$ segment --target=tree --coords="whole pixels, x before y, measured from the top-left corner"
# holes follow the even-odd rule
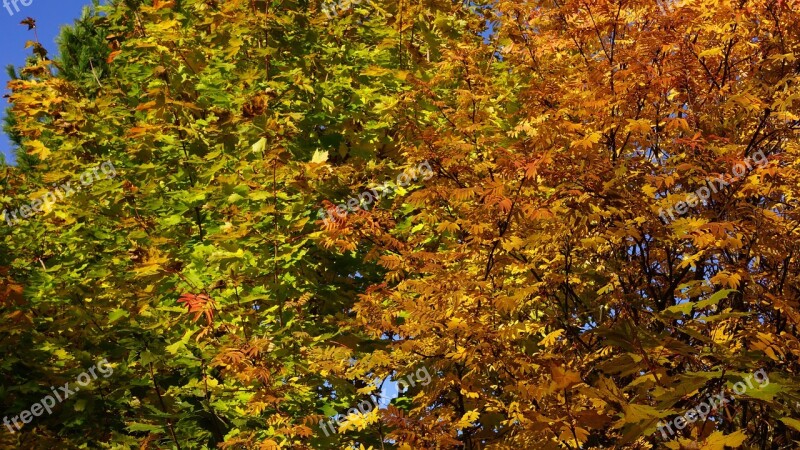
[[[113,2],[62,34],[61,71],[40,56],[12,84],[13,130],[35,162],[31,174],[4,188],[6,205],[21,204],[88,172],[92,180],[52,209],[3,232],[8,255],[2,330],[4,344],[5,410],[19,411],[105,356],[115,372],[8,439],[28,448],[101,442],[109,448],[637,448],[789,448],[800,436],[796,384],[798,367],[797,152],[800,15],[794,2],[652,2],[636,1],[339,3],[335,17],[304,1],[186,1]],[[319,424],[424,372],[432,376],[389,397],[390,405],[347,417],[338,434],[322,430]],[[377,185],[391,179],[405,183],[364,201]],[[431,168],[435,177],[402,177],[422,165]],[[698,408],[720,392],[734,401]]]
[[[71,26],[64,27],[59,36],[59,72],[61,77],[82,86],[87,90],[94,82],[96,87],[101,87],[101,81],[109,72],[107,62],[108,56],[111,51],[109,44],[106,40],[109,35],[102,18],[97,15],[98,2],[95,0],[93,8],[85,7],[80,18]],[[112,38],[111,43],[116,45],[116,41]]]

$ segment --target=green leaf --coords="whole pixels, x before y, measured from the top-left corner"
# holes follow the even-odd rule
[[[131,432],[146,432],[150,433],[157,432],[161,432],[163,429],[163,427],[157,425],[153,425],[141,423],[130,423],[126,428]]]
[[[722,300],[728,297],[732,293],[738,292],[736,290],[726,289],[725,290],[721,290],[715,293],[709,298],[705,300],[697,302],[695,305],[695,309],[698,310],[705,308],[709,306],[718,304]]]
[[[129,313],[128,311],[123,309],[117,308],[109,313],[109,322],[110,324],[115,322],[123,317],[129,317]]]
[[[783,391],[783,387],[775,381],[771,381],[770,383],[764,386],[757,385],[759,383],[754,383],[754,389],[749,389],[742,395],[749,397],[770,402],[774,401],[775,396]]]
[[[692,310],[693,304],[687,301],[667,308],[663,312],[673,313],[690,314]]]

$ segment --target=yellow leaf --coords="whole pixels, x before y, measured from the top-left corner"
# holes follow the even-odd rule
[[[569,444],[573,447],[577,448],[581,448],[586,441],[590,434],[586,429],[578,427],[574,427],[574,430],[566,425],[562,427],[561,433],[559,439]]]
[[[652,125],[649,119],[640,119],[636,120],[632,119],[627,119],[628,123],[626,129],[628,132],[646,134],[650,133]]]
[[[672,130],[677,129],[684,131],[689,131],[690,129],[689,125],[686,119],[680,118],[673,118],[667,122],[666,128],[667,132]]]
[[[780,419],[779,420],[788,426],[798,431],[800,431],[800,420],[795,419],[788,417],[784,417]]]
[[[477,410],[471,410],[464,414],[462,418],[457,422],[456,427],[458,429],[464,429],[472,426],[472,423],[478,419],[480,415]]]
[[[592,148],[593,144],[597,144],[602,136],[602,133],[598,132],[594,132],[581,139],[573,142],[572,146],[578,148],[588,149]]]
[[[370,394],[376,390],[377,386],[373,384],[370,384],[366,386],[357,390],[357,393],[361,395],[366,395]]]
[[[559,329],[550,333],[543,338],[538,344],[542,345],[546,347],[550,347],[554,345],[557,341],[558,337],[564,333],[565,329]]]
[[[555,390],[562,390],[582,382],[581,378],[579,373],[568,369],[554,365],[550,367],[554,385]]]
[[[266,146],[266,142],[267,142],[265,138],[261,138],[261,139],[254,144],[253,143],[252,149],[254,153],[259,153],[264,151]]]
[[[698,56],[700,58],[705,58],[711,56],[721,56],[722,54],[722,48],[718,47],[708,49],[701,52]]]
[[[45,159],[52,153],[42,142],[38,140],[34,140],[26,144],[30,147],[28,151],[29,153],[37,156],[41,159]]]
[[[655,194],[657,193],[657,189],[653,186],[648,184],[646,184],[642,186],[642,191],[646,194],[648,198],[655,198]]]
[[[448,232],[454,233],[458,231],[459,229],[458,225],[455,223],[447,221],[443,221],[437,228],[437,232],[439,233]]]
[[[638,423],[647,420],[651,420],[659,417],[659,411],[653,407],[647,405],[635,404],[623,405],[623,410],[625,415],[623,419],[625,423]]]
[[[507,251],[512,251],[521,248],[524,244],[524,240],[515,236],[503,240],[501,244],[503,249]]]
[[[724,450],[726,446],[735,448],[741,446],[747,437],[743,431],[738,431],[726,436],[720,431],[716,431],[707,438],[700,449],[701,450]]]
[[[311,161],[313,163],[321,164],[326,162],[328,159],[328,151],[321,151],[317,150],[314,154]]]

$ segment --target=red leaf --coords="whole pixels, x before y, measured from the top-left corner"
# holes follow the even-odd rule
[[[214,308],[214,302],[207,294],[201,294],[197,295],[189,293],[183,293],[178,300],[178,303],[184,303],[187,307],[189,313],[195,313],[194,321],[197,321],[200,316],[204,314],[209,325],[213,322]]]

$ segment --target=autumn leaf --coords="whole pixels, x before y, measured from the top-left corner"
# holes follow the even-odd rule
[[[27,17],[27,18],[20,22],[20,24],[28,26],[28,30],[32,30],[32,29],[36,28],[36,20],[31,17]]]
[[[201,315],[205,315],[208,325],[212,325],[214,314],[214,302],[207,294],[199,294],[197,295],[189,293],[183,293],[178,300],[178,303],[184,303],[189,313],[194,313],[195,315],[193,320],[197,320]]]
[[[737,431],[731,434],[725,435],[720,431],[716,431],[709,436],[701,445],[701,450],[723,450],[727,447],[737,448],[740,447],[747,437],[746,434],[741,431]]]

